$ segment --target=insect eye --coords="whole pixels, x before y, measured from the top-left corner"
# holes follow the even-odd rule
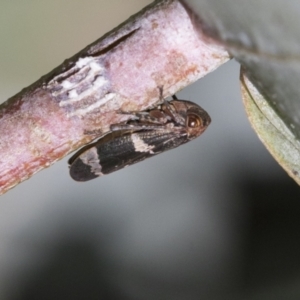
[[[201,126],[202,126],[202,121],[200,117],[194,114],[191,114],[187,116],[187,126],[191,128],[195,128]]]

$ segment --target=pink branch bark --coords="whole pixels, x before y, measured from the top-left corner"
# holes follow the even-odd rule
[[[0,194],[4,192],[83,145],[109,131],[110,125],[126,121],[131,118],[131,114],[122,114],[122,112],[140,111],[155,106],[159,99],[159,86],[163,86],[164,97],[171,95],[215,69],[230,58],[224,48],[202,33],[200,23],[182,2],[175,0],[164,0],[155,2],[106,35],[84,49],[48,74],[1,105],[0,110],[0,130],[1,134],[0,149]]]

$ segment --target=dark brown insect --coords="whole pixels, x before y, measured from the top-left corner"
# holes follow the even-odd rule
[[[173,100],[169,102],[162,99],[163,103],[156,108],[146,111],[135,113],[137,120],[128,122],[124,124],[115,124],[110,127],[111,131],[96,142],[88,145],[83,148],[69,159],[71,177],[77,181],[87,181],[103,175],[108,174],[158,154],[177,147],[194,139],[202,134],[211,122],[208,113],[195,103],[183,100],[179,100],[173,95]]]

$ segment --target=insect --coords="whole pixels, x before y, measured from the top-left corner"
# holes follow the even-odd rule
[[[170,103],[162,98],[162,89],[160,89],[162,104],[150,110],[135,113],[137,120],[131,121],[124,123],[111,125],[109,133],[95,142],[84,147],[69,159],[70,169],[70,176],[77,181],[87,181],[103,175],[108,174],[158,154],[177,147],[194,139],[202,134],[211,122],[208,113],[195,103],[183,100],[178,100],[175,95]]]

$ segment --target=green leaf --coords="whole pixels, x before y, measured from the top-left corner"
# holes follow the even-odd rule
[[[258,135],[275,158],[294,179],[300,184],[299,175],[300,148],[299,146],[300,134],[300,9],[299,0],[250,0],[222,0],[185,0],[187,4],[200,19],[207,34],[214,37],[224,44],[231,55],[242,64],[242,85],[244,101],[249,118]]]
[[[243,72],[241,72],[241,83],[242,95],[246,111],[251,124],[261,140],[269,151],[277,161],[298,184],[300,184],[300,143],[287,125],[283,121],[274,110],[273,108]]]

